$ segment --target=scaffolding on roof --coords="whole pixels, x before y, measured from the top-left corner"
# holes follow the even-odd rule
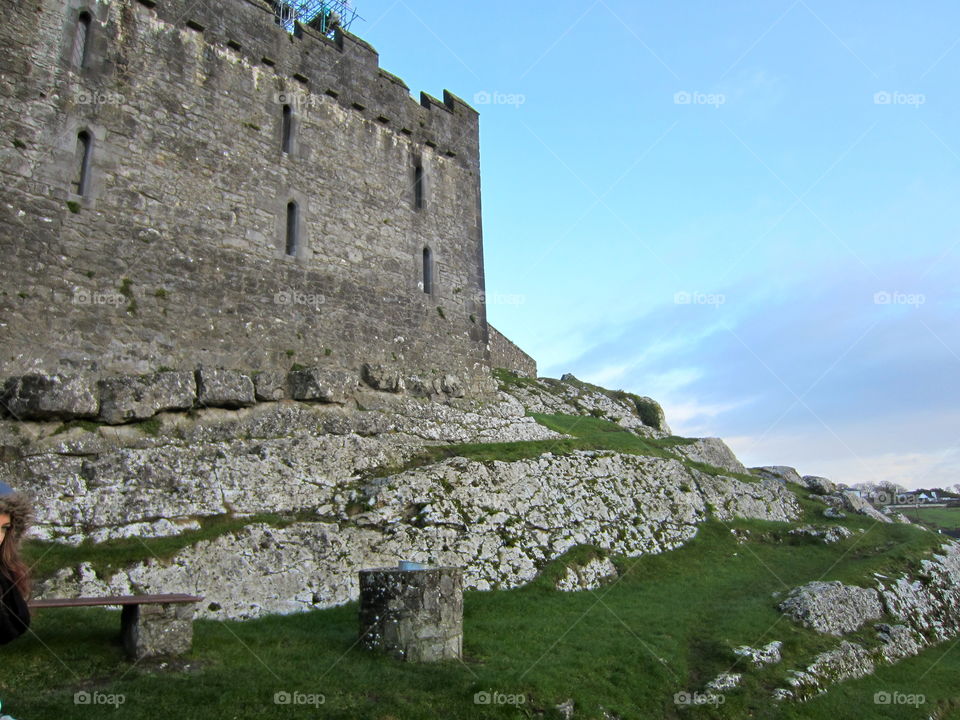
[[[338,29],[349,30],[351,23],[360,18],[350,0],[271,0],[278,23],[290,32],[294,32],[297,23],[310,27],[326,35],[331,35]]]

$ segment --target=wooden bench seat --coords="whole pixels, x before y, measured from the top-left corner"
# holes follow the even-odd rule
[[[188,652],[192,644],[193,629],[192,625],[195,603],[202,601],[202,597],[183,594],[146,595],[36,599],[28,602],[28,606],[33,610],[69,607],[121,606],[121,631],[124,647],[129,656],[136,660],[163,655],[178,655]]]

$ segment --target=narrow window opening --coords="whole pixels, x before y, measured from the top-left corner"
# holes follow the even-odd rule
[[[427,246],[423,250],[423,291],[427,294],[432,294],[433,290],[433,266],[432,251]]]
[[[292,109],[288,103],[283,106],[282,121],[282,152],[288,154],[292,151],[293,126]]]
[[[414,171],[414,205],[415,209],[420,210],[424,208],[424,171],[421,164],[417,164]]]
[[[72,60],[73,66],[78,69],[85,67],[87,59],[89,41],[92,18],[89,12],[84,11],[79,14],[74,40]]]
[[[296,256],[299,248],[298,205],[294,202],[289,202],[287,206],[286,237],[286,255],[291,256]]]
[[[76,172],[73,187],[74,191],[77,195],[84,196],[87,194],[89,183],[90,165],[92,150],[92,138],[89,132],[85,130],[78,133],[77,139],[76,156]]]

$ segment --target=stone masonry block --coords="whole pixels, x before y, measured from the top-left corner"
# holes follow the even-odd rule
[[[99,395],[95,381],[86,376],[74,376],[31,374],[9,379],[5,384],[2,394],[2,403],[13,417],[24,420],[72,419],[96,416],[99,408]]]
[[[190,409],[196,401],[196,381],[192,372],[163,371],[148,375],[138,376],[120,376],[101,380],[99,386],[101,397],[100,420],[112,424],[118,424],[130,421],[146,419],[161,411]]]
[[[415,662],[429,662],[461,658],[462,651],[462,603],[463,581],[461,568],[444,567],[412,570],[386,569],[360,571],[360,621],[361,645],[367,649],[382,651],[398,659]]]
[[[248,407],[255,404],[255,390],[253,381],[247,376],[237,371],[202,367],[196,370],[195,375],[197,386],[197,395],[199,404],[206,407],[218,407],[231,408]]]
[[[194,605],[190,604],[128,605],[123,607],[121,618],[123,645],[130,659],[139,660],[159,656],[180,655],[190,651],[192,645]]]

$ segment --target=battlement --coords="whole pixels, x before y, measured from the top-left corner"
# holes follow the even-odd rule
[[[333,40],[312,28],[298,23],[292,34],[276,23],[273,8],[264,0],[227,0],[221,4],[199,3],[194,0],[129,0],[155,16],[160,23],[201,34],[205,42],[221,51],[235,53],[252,66],[276,76],[283,87],[282,91],[302,103],[309,97],[323,95],[333,98],[341,105],[405,136],[415,143],[429,146],[448,157],[458,157],[467,164],[478,165],[478,112],[463,100],[444,89],[442,102],[423,91],[415,101],[403,80],[379,67],[379,54],[371,45],[346,31],[338,30]]]

